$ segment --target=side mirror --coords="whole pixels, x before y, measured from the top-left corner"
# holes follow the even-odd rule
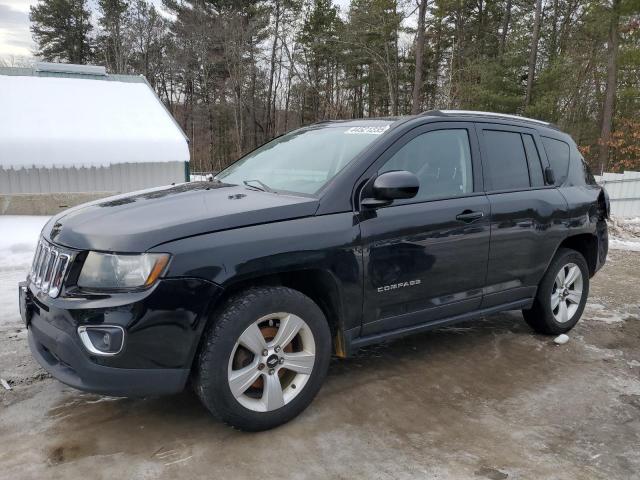
[[[545,176],[545,181],[547,185],[554,185],[555,183],[555,175],[553,169],[550,167],[546,167],[544,172]]]
[[[393,200],[402,199],[406,199],[415,197],[419,189],[419,181],[415,174],[407,171],[389,171],[378,176],[375,180],[372,187],[372,194],[373,198],[366,198],[361,201],[362,205],[368,207],[376,207],[390,204]]]

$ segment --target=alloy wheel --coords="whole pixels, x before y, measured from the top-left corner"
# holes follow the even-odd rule
[[[232,394],[241,405],[250,410],[258,412],[267,412],[276,410],[291,402],[303,389],[312,373],[316,355],[315,340],[310,328],[303,319],[291,313],[279,312],[261,317],[246,328],[237,341],[232,351],[228,365],[228,383]]]
[[[583,282],[582,273],[578,265],[572,263],[568,263],[561,268],[558,272],[555,279],[551,295],[551,309],[556,320],[560,323],[564,323],[568,322],[572,319],[579,307],[582,298]]]

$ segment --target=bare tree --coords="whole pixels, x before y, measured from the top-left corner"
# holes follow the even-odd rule
[[[415,71],[413,88],[411,113],[415,115],[420,111],[422,83],[423,65],[425,45],[425,20],[428,1],[426,0],[418,0],[418,19],[415,52]]]
[[[534,21],[531,43],[528,68],[527,83],[525,99],[525,107],[530,105],[535,74],[538,47],[538,43],[541,24],[542,0],[536,0],[535,8]]]
[[[605,97],[602,112],[602,120],[599,144],[599,154],[598,158],[600,166],[600,172],[604,172],[607,165],[614,111],[617,86],[617,63],[619,47],[619,36],[620,0],[612,0],[607,47],[607,76],[605,92]]]
[[[501,58],[504,54],[511,17],[512,4],[512,0],[507,0],[504,13],[503,15],[501,31],[500,35],[500,39],[498,55]]]

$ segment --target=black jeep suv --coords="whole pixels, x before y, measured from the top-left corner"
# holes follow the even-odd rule
[[[310,404],[324,380],[332,353],[343,358],[367,345],[505,310],[522,309],[524,318],[535,331],[554,335],[570,330],[582,316],[591,278],[605,262],[608,245],[606,221],[609,208],[607,193],[598,186],[571,138],[548,123],[514,116],[469,111],[432,111],[413,117],[322,122],[286,134],[248,154],[207,182],[194,182],[117,196],[72,208],[52,218],[44,228],[29,277],[20,286],[20,303],[34,357],[56,378],[78,389],[118,396],[169,394],[181,391],[190,379],[205,407],[228,423],[245,430],[264,430],[290,420]]]

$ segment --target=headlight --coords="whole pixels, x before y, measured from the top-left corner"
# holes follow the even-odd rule
[[[100,289],[127,289],[144,287],[152,285],[164,270],[169,260],[169,254],[159,253],[129,254],[109,254],[90,252],[86,258],[77,282],[80,287]]]

